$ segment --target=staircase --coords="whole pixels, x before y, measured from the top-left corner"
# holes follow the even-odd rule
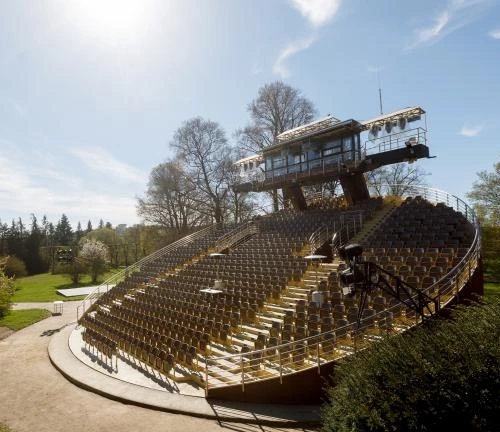
[[[389,199],[385,198],[383,206],[373,215],[371,219],[364,224],[362,229],[350,240],[350,243],[354,243],[363,244],[379,227],[393,212],[400,204],[400,200],[395,198]]]

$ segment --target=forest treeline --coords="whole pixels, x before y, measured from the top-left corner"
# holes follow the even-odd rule
[[[105,223],[102,219],[95,228],[89,220],[84,229],[79,221],[76,228],[72,227],[68,218],[64,213],[56,223],[49,221],[45,215],[40,221],[33,213],[28,223],[19,218],[8,224],[0,220],[0,257],[10,256],[4,268],[7,275],[20,277],[49,271],[58,272],[57,250],[63,247],[77,251],[87,238],[97,240],[105,244],[108,248],[110,266],[117,267],[123,265],[127,266],[150,254],[166,243],[177,239],[178,234],[157,226],[148,226],[140,224],[129,227],[121,226],[116,230],[109,221]]]

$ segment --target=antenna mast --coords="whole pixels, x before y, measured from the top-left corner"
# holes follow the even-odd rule
[[[378,92],[379,90],[379,99],[380,115],[383,115],[382,97],[381,85],[380,76],[380,71],[379,67],[377,71],[378,77],[378,81],[379,87]]]

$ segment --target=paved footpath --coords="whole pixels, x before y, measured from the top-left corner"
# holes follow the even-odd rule
[[[313,429],[289,429],[281,427],[277,428],[252,424],[229,423],[155,411],[110,400],[79,388],[68,381],[53,367],[48,358],[47,349],[50,337],[61,330],[68,324],[76,320],[76,306],[81,302],[64,302],[64,315],[51,317],[15,333],[0,342],[0,388],[2,392],[0,403],[0,422],[9,426],[16,432],[54,432],[65,431],[80,432],[176,431],[189,432],[234,431],[238,432],[287,431],[304,431]],[[44,307],[52,311],[52,303],[44,304],[29,304],[33,307]],[[26,304],[17,304],[16,309],[27,308]]]

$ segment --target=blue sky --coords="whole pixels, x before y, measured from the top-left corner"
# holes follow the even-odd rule
[[[379,1],[343,0],[38,0],[0,0],[0,220],[9,222],[18,215],[27,220],[30,213],[56,221],[64,211],[73,224],[103,218],[115,224],[140,222],[135,209],[136,197],[144,192],[151,168],[169,157],[168,143],[183,121],[198,115],[219,122],[230,140],[234,140],[234,131],[248,123],[247,106],[262,85],[278,79],[300,89],[317,107],[319,117],[330,114],[342,119],[366,119],[378,115],[378,75],[382,83],[384,112],[418,104],[427,111],[430,150],[437,158],[419,163],[429,173],[428,184],[463,197],[469,191],[478,171],[492,169],[493,163],[500,160],[500,4],[497,0]]]

